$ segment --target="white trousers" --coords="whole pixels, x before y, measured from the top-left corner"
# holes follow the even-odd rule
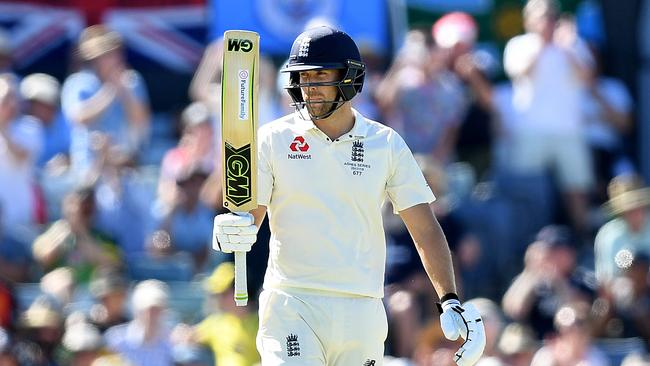
[[[388,327],[386,313],[382,302],[379,298],[333,296],[320,293],[271,290],[264,290],[260,296],[259,309],[260,328],[257,337],[257,347],[261,357],[263,366],[288,365],[317,366],[381,366]]]

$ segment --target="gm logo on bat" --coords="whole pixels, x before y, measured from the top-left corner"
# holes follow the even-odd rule
[[[245,204],[251,200],[251,173],[250,169],[251,149],[250,143],[238,149],[237,149],[226,142],[225,147],[226,177],[226,199],[234,204],[238,206]]]
[[[250,40],[244,39],[230,38],[232,39],[228,39],[228,43],[227,48],[228,51],[238,51],[249,52],[253,49],[253,44]]]

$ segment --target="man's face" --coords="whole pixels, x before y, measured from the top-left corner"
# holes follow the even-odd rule
[[[308,87],[302,87],[301,90],[303,99],[307,104],[308,111],[313,116],[319,116],[329,112],[333,104],[331,101],[336,101],[338,94],[338,88],[335,86],[310,86]],[[299,73],[299,83],[322,83],[339,81],[340,77],[339,70],[331,69],[304,71]]]

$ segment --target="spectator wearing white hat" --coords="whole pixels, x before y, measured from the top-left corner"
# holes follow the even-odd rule
[[[131,296],[131,306],[133,313],[133,318],[130,322],[112,327],[106,331],[105,338],[108,349],[119,354],[134,365],[143,366],[173,366],[172,346],[170,340],[170,330],[165,326],[164,315],[168,307],[169,295],[169,288],[165,283],[157,280],[145,280],[136,285]]]
[[[41,73],[37,73],[26,76],[20,83],[20,93],[23,99],[26,103],[25,117],[36,120],[43,128],[44,137],[43,148],[36,164],[41,167],[51,159],[60,154],[67,157],[69,153],[70,143],[70,129],[67,122],[60,113],[60,84],[57,79],[49,75]]]
[[[143,79],[138,72],[130,68],[125,59],[122,39],[119,34],[100,24],[88,27],[82,33],[79,40],[79,55],[84,62],[84,69],[68,77],[64,83],[61,94],[61,101],[64,115],[72,123],[73,131],[71,138],[71,158],[73,168],[79,173],[85,173],[96,157],[92,149],[92,136],[98,133],[108,137],[110,143],[118,146],[129,153],[136,153],[148,135],[150,120],[150,112],[148,95]]]

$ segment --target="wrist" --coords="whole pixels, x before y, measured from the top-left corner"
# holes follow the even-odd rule
[[[441,298],[439,303],[435,303],[438,309],[441,314],[445,311],[451,307],[456,305],[460,305],[460,301],[458,295],[455,293],[448,293],[441,297]]]

